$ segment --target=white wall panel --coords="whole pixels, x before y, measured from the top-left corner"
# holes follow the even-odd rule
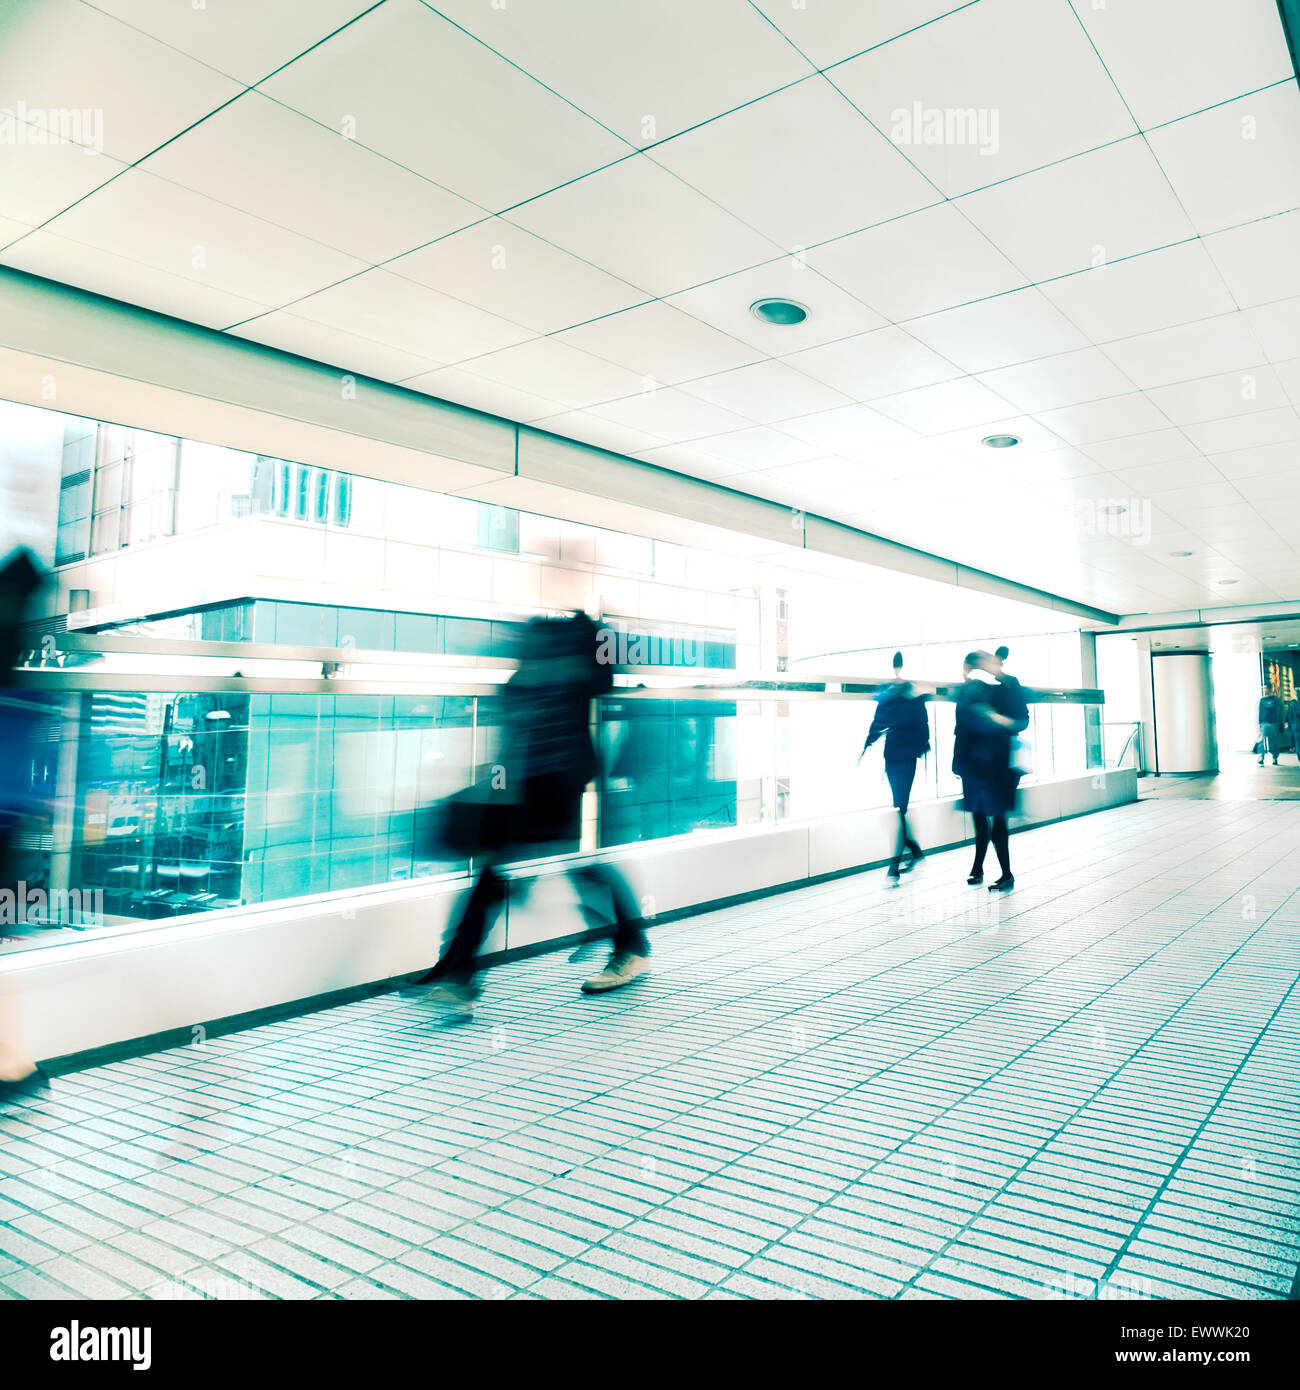
[[[451,915],[462,903],[467,883],[455,878],[209,914],[172,925],[114,930],[74,943],[0,955],[0,1013],[16,1012],[33,1056],[51,1058],[106,1047],[414,973],[432,964]],[[879,862],[892,854],[893,812],[884,811],[715,835],[695,835],[607,852],[597,857],[621,865],[647,910],[661,915]],[[581,930],[573,889],[557,875],[555,860],[511,876],[531,880],[527,896],[517,887],[484,946],[488,953],[531,946]],[[1026,788],[1018,828],[1136,799],[1136,777],[1132,770]],[[927,849],[966,840],[970,822],[948,801],[918,804],[912,813],[915,831]]]

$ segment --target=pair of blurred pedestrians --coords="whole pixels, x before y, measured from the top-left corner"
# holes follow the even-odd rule
[[[1027,706],[1021,684],[1003,669],[1008,649],[1001,646],[995,655],[978,649],[967,654],[963,664],[963,683],[956,695],[953,771],[963,782],[962,808],[971,816],[975,831],[975,856],[967,882],[973,886],[983,883],[985,858],[992,843],[1002,872],[988,890],[1002,892],[1014,887],[1009,848],[1008,816],[1015,808],[1023,763],[1020,735],[1029,724]],[[907,820],[917,761],[931,749],[927,703],[937,688],[904,679],[902,653],[894,653],[893,682],[880,697],[859,761],[870,746],[883,736],[885,769],[898,819],[895,850],[886,872],[891,887],[925,858]]]

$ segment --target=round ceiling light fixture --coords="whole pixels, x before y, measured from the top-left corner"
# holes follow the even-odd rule
[[[1217,581],[1221,586],[1235,585],[1238,581],[1232,578],[1226,578]]]
[[[766,298],[755,301],[750,307],[751,314],[762,322],[779,326],[790,326],[803,322],[808,316],[808,309],[795,301],[781,298]]]
[[[1178,550],[1169,553],[1171,556],[1177,558],[1188,558],[1193,556],[1194,552],[1187,550]]]
[[[995,434],[982,439],[981,443],[985,446],[996,449],[1012,448],[1020,443],[1019,437],[1008,434]]]
[[[1120,516],[1127,513],[1127,508],[1121,505],[1108,505],[1099,509],[1101,514],[1109,516]]]

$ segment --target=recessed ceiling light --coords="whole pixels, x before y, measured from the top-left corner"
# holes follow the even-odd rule
[[[1171,556],[1179,558],[1186,558],[1194,556],[1194,552],[1187,550],[1177,550],[1179,551],[1170,552]]]
[[[999,434],[986,437],[980,442],[987,447],[998,449],[1014,447],[1020,443],[1019,437],[1008,434]]]
[[[1117,516],[1126,514],[1127,508],[1120,505],[1109,505],[1099,509],[1102,514],[1110,516]]]
[[[770,324],[782,326],[790,326],[803,322],[808,316],[808,308],[791,300],[775,298],[757,300],[750,307],[750,312],[761,321]]]
[[[1235,585],[1238,581],[1235,579],[1227,578],[1229,579],[1221,579],[1217,582],[1221,585],[1227,586],[1228,585]]]

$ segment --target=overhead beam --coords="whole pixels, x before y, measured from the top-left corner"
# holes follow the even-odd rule
[[[758,553],[789,548],[848,558],[1109,625],[1118,622],[1114,613],[977,569],[829,519],[409,390],[15,270],[0,267],[0,397],[26,404],[480,500],[729,553]]]

